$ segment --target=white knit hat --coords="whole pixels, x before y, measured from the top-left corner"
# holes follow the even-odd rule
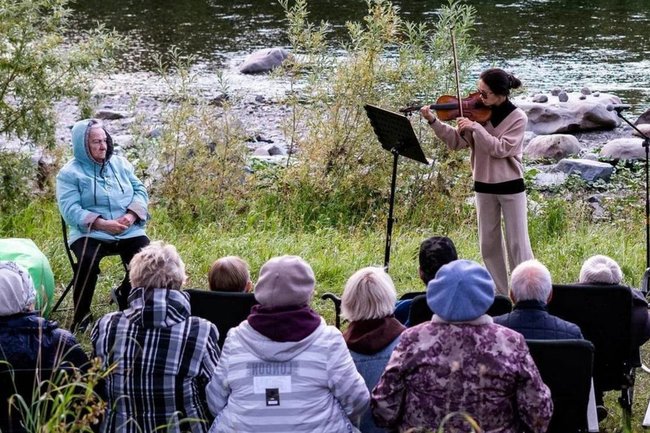
[[[586,260],[583,265],[580,272],[579,282],[582,283],[607,284],[620,284],[622,280],[622,272],[620,267],[617,262],[607,256],[601,255],[595,255]]]
[[[30,311],[36,299],[36,293],[32,279],[29,273],[26,269],[14,262],[8,261],[0,261],[0,316],[7,316],[23,312]]]

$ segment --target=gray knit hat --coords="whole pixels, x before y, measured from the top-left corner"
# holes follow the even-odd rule
[[[308,263],[298,256],[279,256],[271,259],[264,264],[260,270],[259,278],[255,286],[255,298],[262,305],[268,307],[297,306],[309,304],[315,288],[315,277],[312,269]]]

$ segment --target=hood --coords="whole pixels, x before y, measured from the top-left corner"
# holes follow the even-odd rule
[[[236,329],[239,334],[239,341],[245,349],[264,361],[281,362],[290,361],[307,349],[322,336],[326,326],[325,322],[321,317],[321,323],[316,330],[302,340],[294,342],[277,342],[270,339],[253,329],[247,321],[242,322]]]
[[[95,124],[101,123],[101,121],[94,119],[85,119],[75,123],[72,129],[72,137],[73,155],[78,161],[85,165],[96,165],[101,166],[103,165],[91,158],[87,143],[87,139],[90,127]],[[109,161],[113,153],[114,147],[112,138],[106,129],[103,128],[106,134],[107,140],[107,150],[105,163]]]
[[[11,329],[15,330],[19,329],[26,330],[31,329],[36,330],[41,329],[50,332],[58,327],[58,322],[47,320],[40,316],[38,312],[33,311],[31,312],[27,312],[19,313],[7,316],[0,316],[0,327],[7,329]]]
[[[166,328],[171,327],[186,320],[190,317],[190,311],[189,295],[179,290],[163,289],[149,289],[138,288],[133,289],[129,297],[129,308],[124,311],[124,315],[133,323],[145,328]]]

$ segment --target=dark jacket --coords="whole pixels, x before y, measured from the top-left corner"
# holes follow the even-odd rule
[[[516,331],[523,335],[526,339],[584,339],[578,326],[550,314],[546,310],[546,304],[542,302],[533,300],[521,301],[516,303],[512,312],[507,314],[495,317],[494,322],[500,325],[507,327]]]
[[[44,368],[59,367],[64,361],[76,367],[85,367],[88,363],[88,357],[71,333],[58,327],[58,323],[44,319],[35,312],[30,312],[0,317],[0,360],[6,360],[16,369]]]

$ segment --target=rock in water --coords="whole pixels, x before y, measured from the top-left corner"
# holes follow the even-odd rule
[[[275,48],[269,48],[256,51],[249,55],[239,67],[240,72],[246,74],[255,74],[268,72],[281,65],[284,60],[288,57],[289,53],[288,51],[282,48],[277,47]]]

